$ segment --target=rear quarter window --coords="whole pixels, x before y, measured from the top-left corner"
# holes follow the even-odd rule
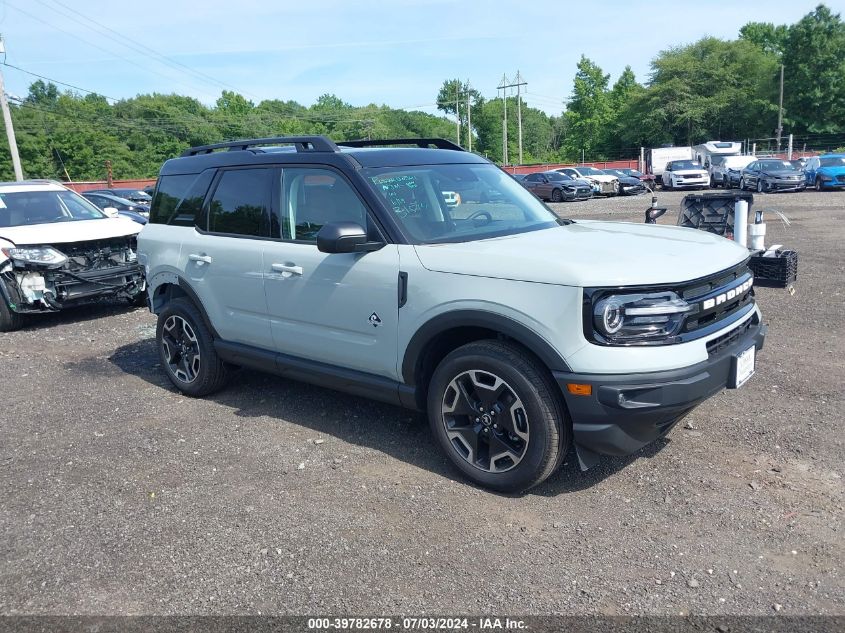
[[[208,170],[199,174],[160,176],[151,208],[149,222],[155,224],[162,224],[191,227],[196,225],[201,218],[203,202],[205,198],[213,176],[213,170]]]

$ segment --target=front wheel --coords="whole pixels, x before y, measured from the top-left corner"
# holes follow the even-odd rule
[[[556,188],[552,191],[551,201],[557,203],[561,202],[562,198],[562,194],[561,190]]]
[[[723,188],[727,190],[732,188],[731,185],[729,178],[726,175],[723,179]]]
[[[761,194],[767,191],[768,189],[765,182],[761,179],[758,179],[757,182],[756,191]]]
[[[569,447],[571,434],[570,422],[551,378],[539,362],[518,346],[503,341],[486,340],[467,344],[451,352],[436,369],[429,384],[428,399],[428,417],[434,435],[452,463],[467,477],[481,486],[504,492],[520,492],[539,484],[555,471]]]
[[[746,190],[744,178],[740,178],[739,183],[739,189],[741,190]]]
[[[823,186],[822,181],[820,177],[816,177],[814,185],[815,190],[820,192],[821,190],[822,192]]]
[[[170,302],[159,314],[156,335],[156,340],[161,363],[174,386],[186,395],[197,397],[208,395],[217,391],[224,386],[227,376],[227,367],[216,353],[213,338],[199,311],[193,303],[186,299],[178,298]]]
[[[22,328],[25,321],[25,316],[12,310],[1,297],[0,300],[0,332],[5,332],[14,331]]]

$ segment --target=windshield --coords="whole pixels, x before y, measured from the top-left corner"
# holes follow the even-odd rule
[[[593,167],[583,166],[577,168],[578,172],[583,175],[589,175],[593,176],[608,175],[600,170]]]
[[[678,161],[673,161],[669,164],[672,166],[672,170],[681,170],[688,169],[701,170],[702,166],[698,163],[694,161],[686,160],[682,160]]]
[[[564,223],[531,193],[497,167],[487,164],[452,164],[364,169],[364,174],[375,190],[384,200],[398,222],[412,239],[419,243],[431,243],[468,241],[549,228]],[[460,194],[458,205],[447,205],[443,195],[443,191],[454,191]]]
[[[764,160],[759,163],[760,169],[764,171],[769,170],[777,171],[778,170],[783,170],[794,171],[795,167],[788,161],[784,160]]]
[[[40,190],[19,192],[0,193],[0,227],[6,227],[83,220],[102,219],[107,217],[94,205],[80,196],[70,191],[64,190],[49,191]]]
[[[822,167],[845,166],[845,157],[826,157],[820,159],[820,166]]]
[[[642,173],[635,169],[620,169],[622,170],[618,170],[627,175],[638,178],[642,177],[643,175]]]

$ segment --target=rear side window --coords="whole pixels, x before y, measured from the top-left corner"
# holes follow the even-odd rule
[[[201,216],[202,206],[214,172],[209,170],[199,174],[164,176],[160,177],[151,209],[149,223],[191,227],[198,223]]]
[[[210,232],[250,236],[269,237],[270,198],[272,170],[268,168],[226,170],[222,172],[208,208],[208,228]]]

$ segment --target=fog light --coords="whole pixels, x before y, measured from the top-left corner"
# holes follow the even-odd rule
[[[18,281],[21,293],[28,302],[33,303],[41,301],[46,288],[45,279],[41,274],[35,273],[27,273],[18,277]]]

